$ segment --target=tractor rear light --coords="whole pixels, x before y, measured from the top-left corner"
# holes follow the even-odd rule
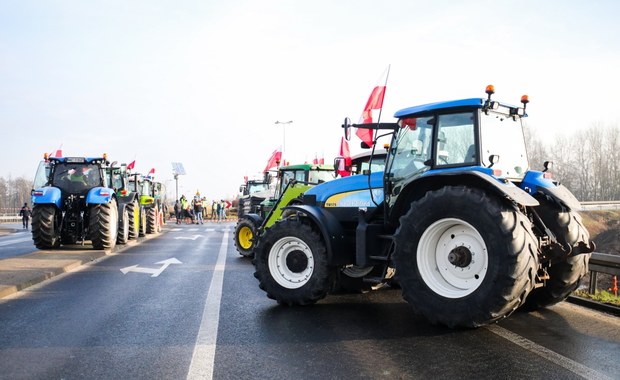
[[[111,195],[109,191],[107,190],[101,190],[99,194],[101,196],[109,196]]]
[[[548,179],[552,179],[552,174],[548,172],[544,172],[543,174],[543,178]]]
[[[41,190],[37,191],[34,191],[33,194],[35,196],[41,196],[43,195],[43,191],[39,191]]]
[[[493,169],[492,174],[493,176],[497,177],[501,177],[502,173],[502,171],[498,169]]]
[[[129,192],[125,189],[123,189],[122,191],[121,189],[121,194],[122,196],[126,196],[128,193]]]

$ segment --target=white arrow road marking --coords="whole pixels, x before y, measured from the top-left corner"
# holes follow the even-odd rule
[[[183,236],[179,237],[175,237],[175,239],[184,239],[195,240],[199,237],[203,237],[203,235],[193,235],[193,237],[185,237]]]
[[[126,273],[131,272],[144,273],[151,274],[151,277],[158,277],[166,268],[172,264],[183,264],[177,258],[171,258],[166,260],[160,261],[154,264],[161,264],[161,267],[156,269],[152,268],[148,268],[140,267],[136,265],[131,266],[120,269],[123,274],[128,274]]]

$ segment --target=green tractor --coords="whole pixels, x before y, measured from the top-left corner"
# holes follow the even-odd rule
[[[123,205],[127,214],[127,222],[119,223],[119,232],[118,243],[123,244],[130,240],[136,240],[140,235],[140,229],[144,227],[146,222],[141,222],[141,216],[143,213],[140,203],[140,196],[136,187],[136,183],[133,179],[135,175],[131,174],[127,168],[127,164],[121,164],[120,167],[113,166],[109,169],[111,173],[113,184],[119,205]]]
[[[299,198],[301,194],[316,184],[334,179],[334,170],[332,165],[305,164],[295,165],[283,166],[278,169],[276,187],[274,196],[264,199],[258,206],[254,208],[254,212],[240,215],[235,231],[235,245],[238,251],[242,256],[249,257],[253,255],[254,240],[261,230],[270,226],[282,216],[282,207],[301,202]]]

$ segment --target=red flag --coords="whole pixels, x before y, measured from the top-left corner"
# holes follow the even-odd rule
[[[266,172],[271,168],[278,165],[281,161],[282,154],[281,149],[280,151],[279,148],[275,150],[274,151],[268,161],[267,165],[263,171],[264,172]]]
[[[370,95],[360,118],[360,123],[366,124],[373,123],[373,118],[372,111],[377,110],[381,111],[383,106],[383,102],[386,90],[387,82],[389,76],[390,66],[389,64],[388,66],[373,89]],[[356,131],[356,135],[370,148],[373,144],[373,130],[369,129],[359,128]],[[379,120],[380,118],[381,112],[379,112]]]
[[[315,155],[315,156],[313,160],[313,164],[319,164],[319,160],[316,154]]]
[[[341,137],[341,142],[339,154],[342,157],[344,157],[344,166],[337,168],[339,175],[343,177],[349,176],[352,173],[346,168],[351,166],[351,157],[348,143],[344,137]]]
[[[324,157],[321,157],[318,162],[318,163],[322,165],[323,163],[324,165]]]
[[[134,160],[127,165],[127,169],[130,170],[134,169],[135,165],[135,160]]]
[[[148,172],[147,177],[147,178],[151,179],[154,178],[155,172],[155,168],[153,168]]]
[[[61,158],[62,156],[62,143],[61,145],[54,153],[50,154],[50,157]]]
[[[386,86],[376,86],[371,93],[369,98],[363,111],[361,119],[364,124],[368,124],[373,122],[372,111],[376,109],[378,110],[382,109],[383,104],[383,100],[385,95]],[[373,145],[373,132],[371,129],[359,128],[356,131],[356,135],[369,147]]]

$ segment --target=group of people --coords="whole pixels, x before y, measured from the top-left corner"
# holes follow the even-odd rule
[[[198,191],[191,201],[191,203],[183,194],[180,199],[175,202],[174,208],[174,212],[176,220],[176,224],[181,224],[184,222],[187,224],[203,224],[205,220],[210,219],[217,222],[226,221],[226,210],[229,206],[231,204],[223,200],[218,201],[214,200],[211,204],[211,215],[209,216],[207,201],[204,197],[201,197]]]

